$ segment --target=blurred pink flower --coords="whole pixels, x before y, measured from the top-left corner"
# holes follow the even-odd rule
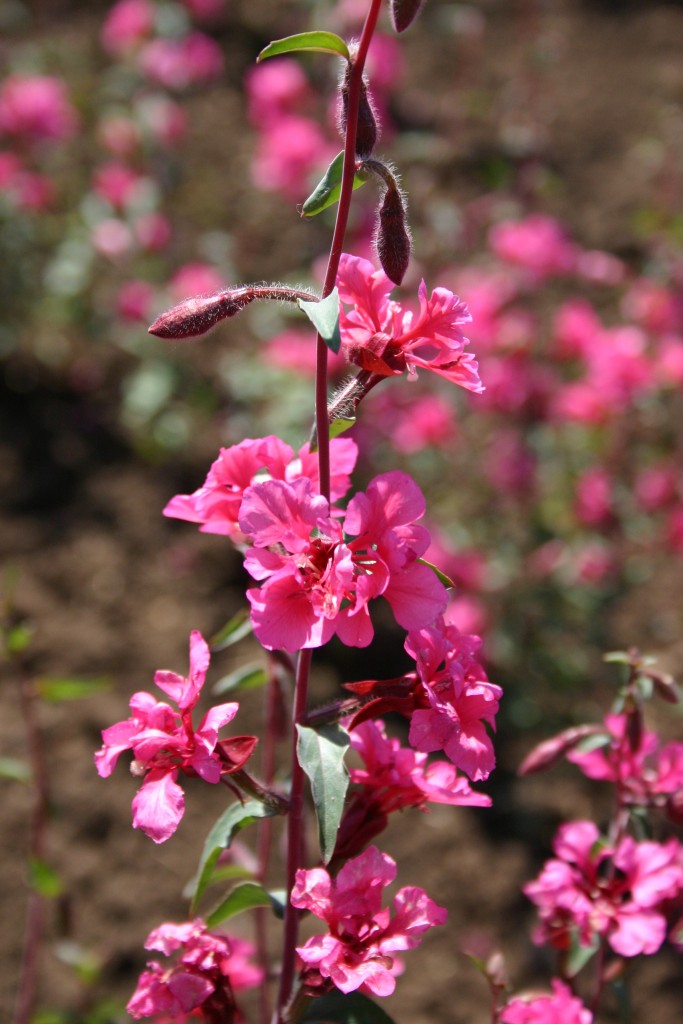
[[[159,95],[142,97],[136,104],[135,108],[137,116],[146,133],[160,145],[170,148],[176,147],[185,135],[187,123],[187,116],[182,107],[173,99]]]
[[[660,343],[655,370],[659,382],[666,387],[679,388],[683,383],[683,337],[676,335],[671,335],[664,338]]]
[[[148,323],[155,292],[153,286],[144,280],[131,280],[124,283],[119,290],[116,300],[116,308],[117,314],[122,320],[134,323]]]
[[[155,5],[149,0],[119,0],[111,8],[105,20],[101,34],[102,47],[113,56],[119,57],[141,45],[153,32],[155,16]]]
[[[648,512],[652,512],[665,506],[675,497],[678,475],[676,469],[672,464],[661,463],[641,470],[636,478],[634,492],[637,501],[641,508]]]
[[[140,144],[140,131],[135,122],[128,117],[121,115],[101,117],[97,130],[98,138],[103,148],[119,159],[131,158]]]
[[[148,251],[159,251],[164,249],[171,239],[171,225],[167,217],[159,212],[152,212],[141,215],[134,221],[134,231],[137,242],[142,249]]]
[[[94,249],[102,255],[115,261],[127,255],[134,248],[134,239],[130,227],[123,221],[113,217],[102,220],[91,229],[91,239]]]
[[[167,956],[180,951],[180,955],[171,966],[163,966],[157,961],[149,961],[127,1006],[128,1014],[137,1019],[163,1013],[165,1019],[183,1020],[196,1009],[203,1009],[202,1019],[231,1021],[236,1019],[233,992],[257,986],[263,981],[263,970],[250,960],[255,951],[251,944],[244,940],[209,931],[201,918],[182,924],[166,923],[151,931],[144,948],[160,952]]]
[[[313,937],[296,950],[304,964],[302,981],[306,987],[319,991],[333,986],[346,993],[358,990],[380,996],[390,995],[395,987],[395,952],[416,948],[427,930],[446,921],[447,911],[433,902],[421,888],[404,886],[393,899],[394,916],[381,907],[381,890],[392,882],[396,874],[395,862],[375,847],[371,847],[357,857],[346,862],[334,879],[322,868],[298,871],[290,899],[294,906],[309,911],[328,924],[328,934]]]
[[[582,524],[592,526],[605,525],[610,522],[613,516],[612,482],[608,473],[603,467],[597,466],[585,471],[579,478],[576,485],[575,510],[577,518]]]
[[[472,320],[465,304],[447,288],[436,288],[428,298],[424,280],[419,287],[420,311],[416,313],[404,310],[399,304],[389,299],[393,284],[381,270],[376,270],[368,260],[342,253],[337,281],[341,303],[354,306],[348,314],[342,307],[340,326],[343,347],[349,360],[370,373],[389,376],[408,372],[414,376],[418,367],[428,369],[471,391],[480,392],[484,389],[479,377],[477,363],[473,355],[464,351],[468,341],[461,328]]]
[[[314,332],[293,328],[281,332],[267,342],[263,356],[263,363],[314,377],[316,368],[316,346]],[[335,354],[328,350],[328,372],[334,375],[341,375],[346,369],[347,365],[342,353]]]
[[[99,166],[96,170],[93,177],[93,189],[98,196],[109,203],[120,213],[130,202],[143,179],[139,173],[123,163],[111,161]]]
[[[492,227],[489,236],[489,245],[498,258],[520,266],[531,272],[534,280],[541,281],[552,276],[566,274],[575,268],[577,254],[577,248],[567,237],[560,223],[553,218],[542,214],[533,214],[520,221],[502,221]]]
[[[317,122],[300,116],[282,115],[259,136],[251,167],[252,179],[259,188],[270,191],[279,191],[289,198],[301,200],[305,198],[309,188],[309,179],[313,170],[322,171],[336,153],[336,148],[322,134]]]
[[[553,993],[549,994],[521,996],[513,998],[503,1009],[500,1016],[500,1024],[593,1024],[593,1015],[562,981],[553,978],[552,983]]]
[[[285,116],[298,114],[314,100],[314,92],[300,64],[289,58],[280,58],[259,64],[248,70],[246,77],[246,86],[249,118],[253,125],[260,129],[271,129]]]
[[[78,126],[78,119],[75,111],[69,100],[65,83],[59,78],[48,76],[30,76],[14,74],[6,77],[0,88],[0,134],[24,137],[28,141],[36,142],[47,141],[61,141],[74,135]]]
[[[226,0],[182,0],[183,4],[192,16],[198,20],[203,21],[212,21],[225,11],[226,5]]]
[[[152,81],[173,90],[181,91],[191,86],[207,84],[219,78],[223,72],[224,63],[222,51],[217,43],[210,37],[197,30],[183,37],[175,39],[159,38],[147,43],[140,52],[139,59],[141,70]]]
[[[196,262],[184,264],[171,277],[169,287],[171,298],[178,303],[189,296],[198,295],[210,295],[225,288],[225,282],[223,277],[215,267],[205,263]]]

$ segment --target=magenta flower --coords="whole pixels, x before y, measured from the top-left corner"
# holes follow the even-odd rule
[[[292,483],[274,479],[255,484],[244,492],[239,518],[240,529],[254,544],[245,557],[245,567],[255,579],[265,581],[261,588],[247,590],[255,635],[266,648],[291,651],[322,646],[336,633],[347,646],[368,646],[374,634],[368,610],[369,601],[383,595],[387,599],[399,624],[409,630],[431,621],[445,609],[446,590],[430,568],[417,562],[430,543],[427,531],[415,523],[425,512],[424,496],[411,478],[400,472],[389,472],[373,479],[365,492],[357,492],[348,505],[343,527],[331,517],[327,500],[314,492],[309,478],[301,477]]]
[[[466,305],[448,289],[439,286],[428,298],[424,280],[419,287],[419,313],[404,310],[399,304],[389,299],[393,284],[382,270],[376,270],[367,259],[342,254],[337,281],[341,302],[354,307],[348,314],[342,307],[340,318],[342,345],[349,360],[370,373],[386,377],[407,372],[414,377],[418,367],[430,370],[467,389],[478,393],[484,390],[475,357],[464,350],[468,340],[463,334],[462,326],[472,321]]]
[[[613,950],[623,956],[656,953],[666,936],[667,921],[661,906],[683,890],[683,850],[675,838],[664,844],[648,841],[638,843],[630,836],[623,837],[614,850],[602,843],[597,827],[588,820],[561,825],[553,845],[557,857],[547,862],[538,878],[524,887],[524,892],[537,906],[541,922],[534,939],[540,944],[547,943],[561,949],[569,948],[572,934],[577,934],[579,943],[584,946],[590,945],[595,936],[606,938]]]
[[[178,706],[180,714],[145,691],[135,693],[130,700],[132,717],[102,731],[103,745],[94,758],[100,777],[108,777],[114,769],[121,753],[131,748],[135,757],[130,770],[135,775],[144,777],[144,781],[132,804],[134,828],[140,828],[157,843],[163,842],[174,833],[184,812],[184,794],[177,781],[179,771],[198,776],[210,783],[218,783],[222,775],[241,767],[250,755],[257,740],[253,736],[218,744],[218,730],[233,719],[239,707],[236,702],[217,705],[208,711],[195,731],[192,722],[192,711],[199,700],[209,664],[209,648],[199,632],[193,631],[190,638],[190,670],[188,678],[163,669],[155,674],[155,684],[172,698]]]
[[[234,991],[255,987],[263,981],[263,970],[248,959],[254,952],[252,945],[244,940],[210,932],[202,920],[198,918],[185,924],[166,923],[151,932],[145,944],[146,949],[161,952],[166,956],[181,951],[175,963],[164,967],[157,961],[149,961],[127,1006],[128,1013],[136,1019],[162,1014],[165,1020],[185,1020],[187,1015],[200,1008],[202,1020],[221,1020],[227,1024],[242,1018],[234,1002]]]
[[[393,919],[388,909],[381,908],[381,890],[392,882],[396,875],[396,863],[374,846],[347,862],[333,880],[324,868],[298,870],[290,901],[294,906],[309,911],[327,923],[328,934],[311,937],[297,952],[304,964],[303,984],[317,992],[334,986],[346,994],[356,990],[381,996],[391,995],[395,986],[396,952],[415,948],[429,928],[446,922],[447,911],[433,902],[421,888],[404,886],[395,896]]]
[[[486,779],[495,766],[493,746],[487,727],[495,730],[495,720],[502,691],[500,687],[490,682],[483,668],[476,659],[481,643],[478,637],[461,634],[455,626],[446,623],[441,619],[435,625],[409,633],[405,646],[409,654],[415,659],[427,706],[417,708],[412,714],[409,738],[411,745],[421,752],[430,753],[442,749],[454,764],[475,781]]]
[[[351,745],[364,761],[364,768],[350,768],[350,779],[358,788],[349,802],[340,825],[335,857],[347,858],[354,855],[387,826],[389,813],[408,807],[425,809],[428,803],[487,807],[491,805],[490,797],[472,790],[464,776],[459,775],[453,763],[442,761],[428,762],[427,755],[402,746],[398,739],[387,737],[383,721],[367,719],[351,731]]]
[[[0,136],[8,135],[24,139],[28,142],[38,142],[61,141],[74,135],[78,127],[78,117],[70,102],[65,84],[59,77],[14,74],[6,77],[0,88]]]
[[[593,1024],[593,1015],[562,981],[554,978],[552,982],[553,994],[523,996],[514,998],[503,1008],[500,1018],[500,1024]]]
[[[611,741],[605,746],[588,751],[573,749],[567,755],[567,759],[578,766],[588,778],[618,783],[622,792],[622,798],[633,804],[648,806],[662,806],[675,813],[677,794],[683,793],[683,743],[672,742],[660,748],[657,735],[651,731],[643,730],[637,748],[633,750],[627,728],[627,717],[623,714],[613,713],[606,715],[604,722]]]
[[[271,435],[261,439],[247,439],[229,448],[221,449],[218,457],[212,465],[203,486],[190,495],[176,495],[164,509],[164,515],[200,524],[201,532],[223,534],[243,541],[238,521],[244,491],[253,483],[270,478],[291,482],[302,477],[309,480],[318,489],[318,470],[317,457],[306,443],[297,454],[277,437]],[[351,439],[333,439],[330,444],[331,474],[331,497],[334,502],[343,497],[350,486],[350,475],[357,459],[357,446]]]

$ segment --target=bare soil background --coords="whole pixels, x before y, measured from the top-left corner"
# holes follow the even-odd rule
[[[116,419],[122,355],[100,352],[101,385],[89,394],[19,353],[5,365],[0,406],[0,549],[4,563],[18,570],[17,602],[36,630],[31,669],[36,676],[107,676],[113,683],[108,693],[79,702],[40,707],[51,793],[49,857],[65,884],[65,895],[48,908],[48,942],[42,959],[41,1006],[77,1012],[101,999],[127,1000],[145,959],[142,945],[148,931],[163,920],[181,920],[188,910],[180,892],[193,871],[206,831],[223,808],[223,793],[188,783],[187,813],[174,840],[159,848],[130,827],[130,802],[136,785],[122,766],[111,780],[98,780],[92,761],[102,728],[125,717],[130,693],[148,686],[157,667],[184,670],[190,628],[210,634],[241,606],[244,580],[238,560],[221,540],[161,518],[161,509],[173,494],[197,487],[222,439],[219,425],[194,442],[181,461],[151,464],[140,457]],[[481,165],[511,145],[530,145],[562,181],[547,203],[583,243],[630,255],[639,253],[632,212],[670,188],[670,203],[678,203],[683,142],[683,8],[665,3],[487,2],[472,6],[486,17],[484,38],[467,55],[447,29],[460,5],[429,2],[420,29],[406,36],[411,86],[396,102],[396,119],[414,125],[437,124],[444,142],[428,170],[403,168],[415,209],[423,192],[434,189],[454,203],[471,200],[481,188]],[[426,817],[401,816],[382,845],[399,861],[401,884],[419,884],[450,910],[450,924],[410,957],[396,996],[385,1004],[399,1023],[478,1024],[489,1019],[486,987],[459,950],[501,946],[516,987],[543,982],[551,969],[526,938],[534,918],[519,886],[537,872],[560,819],[590,815],[600,791],[560,767],[551,777],[517,782],[513,770],[533,740],[503,725],[497,743],[500,766],[488,789],[496,802],[491,812],[438,808]],[[292,247],[305,260],[302,223],[285,204],[253,195],[243,175],[250,149],[239,92],[242,73],[267,39],[297,29],[298,4],[230,1],[230,19],[221,40],[230,60],[227,86],[192,106],[190,142],[202,188],[188,182],[181,197],[179,219],[206,225],[220,207],[227,222],[234,219],[237,258],[243,279],[283,275],[290,264]],[[0,1020],[11,1019],[27,894],[23,861],[31,810],[27,787],[3,781]],[[673,1024],[683,1019],[680,961],[668,953],[634,968],[634,1022]],[[663,607],[680,611],[681,585],[677,567],[664,567],[655,584],[612,612],[612,645],[653,645],[652,623]],[[35,3],[36,33],[64,35],[77,47],[94,35],[106,4]],[[26,743],[16,683],[5,667],[0,692],[0,749],[4,757],[23,757]],[[75,941],[104,963],[98,984],[88,991],[56,957],[54,942]],[[542,76],[528,70],[529,19],[539,21],[549,50]],[[643,158],[643,138],[665,138],[675,165],[664,176]],[[461,107],[462,76],[489,98],[489,114],[472,121]],[[323,656],[316,686],[320,699],[340,680],[339,667]],[[214,678],[256,654],[248,641],[233,655],[220,656]],[[670,670],[683,669],[683,642],[659,651]],[[258,696],[246,699],[242,729],[257,728]],[[518,131],[512,141],[500,138],[502,120]],[[219,202],[205,204],[208,189]]]

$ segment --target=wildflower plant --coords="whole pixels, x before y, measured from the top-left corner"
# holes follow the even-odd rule
[[[436,543],[425,524],[426,502],[418,483],[403,470],[382,468],[362,489],[352,489],[358,445],[342,435],[361,419],[364,400],[392,378],[438,377],[479,397],[486,388],[466,333],[472,318],[465,301],[443,284],[429,289],[424,280],[408,300],[394,293],[407,275],[412,249],[407,200],[394,166],[377,155],[380,123],[365,62],[384,3],[368,0],[360,38],[348,40],[322,29],[273,41],[258,60],[321,51],[340,63],[336,117],[343,144],[301,209],[309,217],[336,205],[336,219],[321,294],[268,281],[221,288],[187,296],[154,320],[149,332],[168,341],[192,339],[242,314],[255,302],[283,302],[299,308],[315,348],[314,419],[309,440],[296,451],[273,433],[222,448],[196,491],[171,497],[163,512],[235,546],[252,581],[245,594],[249,609],[210,642],[191,632],[189,674],[159,670],[153,680],[172,704],[143,691],[133,694],[130,717],[107,728],[95,760],[100,776],[110,775],[122,753],[133,752],[131,772],[143,781],[133,801],[133,824],[161,845],[175,833],[184,811],[183,777],[224,785],[234,798],[209,833],[191,883],[188,922],[162,924],[149,935],[146,947],[173,960],[149,962],[127,1007],[133,1018],[230,1024],[243,1018],[235,993],[259,985],[261,1022],[381,1020],[372,999],[393,993],[404,956],[448,915],[421,887],[406,884],[388,901],[382,895],[398,874],[395,862],[375,844],[395,811],[437,804],[487,807],[491,798],[471,786],[486,780],[496,765],[492,738],[502,691],[482,666],[480,637],[455,625],[449,614],[450,579],[430,558]],[[564,743],[591,777],[619,779],[619,825],[604,843],[593,823],[567,824],[557,840],[555,861],[525,891],[540,909],[538,940],[552,946],[610,949],[622,957],[657,951],[668,928],[668,904],[683,892],[683,866],[678,842],[640,841],[628,834],[624,817],[630,799],[654,806],[677,801],[681,760],[678,748],[632,747],[632,731],[610,717],[602,754]],[[250,629],[263,649],[267,667],[256,678],[268,687],[270,712],[262,735],[264,779],[255,779],[250,762],[258,738],[224,733],[239,719],[239,701],[218,704],[193,721],[210,667],[210,658]],[[404,650],[416,667],[397,678],[349,682],[327,706],[313,708],[309,692],[314,652],[334,638],[347,647],[365,648],[377,642],[373,611],[382,599],[405,634]],[[571,972],[562,970],[549,995],[500,1000],[505,988],[486,967],[493,994],[492,1020],[498,1024],[559,1020],[589,1024],[600,1000],[587,1009],[570,986]],[[180,43],[144,46],[141,65],[161,82],[182,87],[190,70],[214,66],[200,39],[189,36]],[[252,825],[260,829],[255,870],[212,909],[199,911],[237,834]],[[136,53],[151,31],[149,4],[125,0],[106,23],[110,51]],[[344,252],[352,192],[378,189],[372,259]],[[276,784],[275,746],[282,726],[271,709],[282,701],[290,708],[288,783]],[[284,819],[284,893],[269,888],[276,816]],[[256,945],[220,930],[231,916],[256,907]],[[389,13],[397,34],[410,27],[422,7],[420,0],[390,0]],[[576,254],[551,238],[551,267],[536,253],[536,276],[567,266]],[[344,358],[348,375],[334,392],[328,387],[330,353]],[[283,917],[280,950],[274,957],[264,907]],[[389,734],[381,716],[392,712],[406,720],[407,746]],[[307,842],[308,798],[316,809],[319,848],[313,853]],[[297,74],[278,82],[283,111],[301,84]],[[306,913],[319,921],[307,939],[299,926]],[[263,96],[252,88],[253,116],[263,116]],[[281,191],[296,192],[297,179],[291,165]],[[632,767],[621,757],[627,733]],[[126,185],[110,172],[107,189]],[[345,767],[351,749],[362,767]],[[238,692],[241,681],[239,676],[222,689]],[[501,230],[497,245],[515,247]],[[594,481],[583,504],[594,504]]]

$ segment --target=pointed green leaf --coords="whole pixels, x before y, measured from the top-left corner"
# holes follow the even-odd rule
[[[331,439],[339,436],[355,425],[356,421],[356,417],[340,417],[330,422],[329,435]]]
[[[31,773],[29,765],[25,762],[19,759],[8,757],[0,757],[0,778],[10,779],[14,781],[26,782],[31,779]]]
[[[227,624],[212,637],[209,642],[209,646],[212,652],[215,653],[223,650],[238,642],[252,632],[252,625],[250,615],[250,610],[245,608],[240,610],[229,620]]]
[[[447,588],[452,588],[455,586],[454,581],[434,564],[422,558],[418,558],[417,561],[421,564],[431,569],[443,585]]]
[[[63,891],[63,883],[53,868],[45,862],[37,858],[31,858],[28,865],[30,885],[37,893],[46,898],[51,899],[57,898]]]
[[[257,58],[258,63],[268,58],[294,52],[313,51],[328,52],[349,59],[349,51],[347,45],[343,39],[334,33],[320,30],[301,33],[270,42],[260,53]]]
[[[246,910],[256,907],[271,906],[272,901],[267,891],[258,883],[249,881],[235,887],[223,901],[206,917],[206,923],[211,928],[216,927],[226,920]]]
[[[257,688],[266,684],[269,679],[263,666],[256,663],[251,663],[237,669],[220,679],[212,688],[212,692],[217,695],[223,694],[237,690],[243,691]]]
[[[286,889],[274,889],[269,891],[269,895],[274,914],[279,919],[283,919],[288,898]]]
[[[348,732],[336,723],[313,728],[298,725],[297,755],[299,763],[310,780],[313,799],[318,820],[320,846],[323,863],[328,864],[333,854],[349,781],[349,775],[343,760],[350,743]]]
[[[110,683],[104,678],[83,679],[75,678],[43,678],[37,680],[36,686],[39,694],[46,701],[54,703],[85,698],[109,689]]]
[[[337,287],[325,298],[317,302],[312,302],[299,299],[297,304],[308,317],[330,350],[336,354],[340,350],[341,340],[339,325],[339,299]]]
[[[219,818],[210,831],[204,845],[196,878],[189,888],[192,896],[192,913],[196,912],[197,905],[211,878],[213,868],[221,852],[229,847],[235,835],[240,831],[257,820],[274,815],[275,809],[255,800],[250,800],[243,804],[234,804]]]
[[[305,1011],[301,1020],[303,1024],[323,1024],[329,1022],[336,1024],[393,1024],[393,1021],[379,1005],[358,991],[346,994],[336,990],[312,1002]]]
[[[304,203],[302,207],[302,216],[311,217],[315,216],[339,200],[343,172],[344,154],[343,149],[333,160],[328,167],[323,177],[314,190]],[[367,180],[367,175],[361,172],[355,172],[353,182],[353,190],[362,186]]]

